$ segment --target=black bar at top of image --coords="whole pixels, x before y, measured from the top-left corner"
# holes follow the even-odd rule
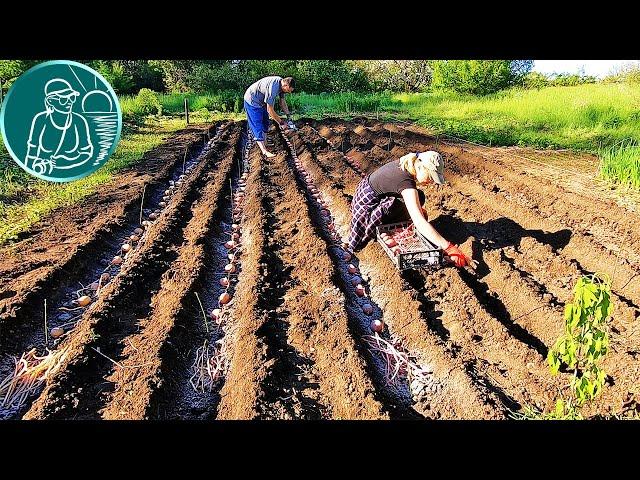
[[[633,15],[620,18],[614,26],[601,19],[594,23],[576,13],[569,18],[561,18],[555,10],[542,15],[538,11],[510,19],[459,16],[469,12],[461,6],[424,14],[406,7],[396,10],[362,6],[358,13],[349,12],[346,7],[323,9],[318,5],[318,12],[310,11],[302,18],[292,19],[278,12],[267,22],[260,23],[246,10],[233,16],[194,6],[181,15],[178,9],[175,20],[166,8],[153,8],[143,12],[128,11],[115,15],[103,32],[99,25],[84,29],[77,26],[88,22],[72,12],[65,16],[64,27],[48,18],[29,18],[29,28],[12,26],[10,19],[17,14],[4,11],[0,33],[0,59],[70,59],[74,58],[109,59],[469,59],[601,59],[620,60],[640,58],[640,49],[634,36],[636,29],[631,27]]]

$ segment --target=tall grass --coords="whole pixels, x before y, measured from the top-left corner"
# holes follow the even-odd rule
[[[359,97],[352,94],[320,95],[294,95],[290,103],[296,106],[300,113],[317,117],[379,111],[403,119],[409,120],[443,133],[484,144],[530,146],[541,148],[565,148],[598,154],[601,159],[600,171],[603,178],[640,189],[640,84],[629,82],[625,83],[605,83],[547,87],[537,90],[512,89],[481,97],[441,91],[418,94],[373,94]]]
[[[443,132],[462,137],[468,140],[495,145],[524,145],[546,148],[567,148],[597,152],[600,145],[612,145],[626,139],[640,139],[640,84],[589,84],[566,87],[559,86],[533,90],[513,89],[482,97],[446,92],[432,92],[420,94],[374,94],[365,96],[363,101],[352,100],[349,94],[323,95],[294,95],[294,101],[290,102],[300,106],[301,112],[312,116],[366,111],[373,112],[377,109]]]
[[[242,93],[230,91],[223,91],[216,93],[209,93],[197,94],[193,93],[181,94],[176,93],[172,94],[156,94],[157,99],[162,108],[162,113],[170,115],[180,115],[184,113],[184,102],[185,98],[188,100],[190,112],[199,113],[202,118],[215,112],[220,113],[232,113],[241,114],[243,107]],[[137,96],[127,95],[119,97],[124,117],[144,116],[147,105],[143,104]]]
[[[614,182],[640,189],[640,143],[635,141],[628,141],[606,148],[601,149],[600,154],[600,172],[603,177]]]
[[[394,98],[390,95],[378,94],[361,94],[350,92],[345,93],[313,95],[302,93],[289,95],[287,98],[288,105],[296,112],[312,115],[335,114],[344,114],[348,115],[356,113],[375,112],[381,110],[399,110],[402,106],[402,102]]]
[[[546,148],[567,148],[597,153],[601,145],[607,147],[629,139],[640,140],[640,84],[628,83],[599,83],[571,86],[557,86],[538,89],[512,89],[481,97],[441,91],[411,94],[397,93],[382,93],[360,94],[350,92],[314,95],[296,92],[287,96],[287,102],[296,114],[320,117],[327,115],[350,115],[365,113],[391,114],[446,133],[459,136],[472,141],[495,145],[516,145]],[[224,91],[219,93],[156,94],[163,114],[180,115],[184,110],[184,99],[188,98],[190,111],[201,114],[203,119],[214,113],[233,113],[240,116],[243,109],[242,92]],[[125,115],[140,115],[143,109],[135,96],[123,96],[120,100]]]

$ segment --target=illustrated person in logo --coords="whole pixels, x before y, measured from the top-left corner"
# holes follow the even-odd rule
[[[94,149],[90,136],[88,123],[83,116],[73,112],[73,106],[80,93],[74,90],[66,80],[59,78],[48,80],[44,88],[45,98],[45,111],[39,113],[33,118],[27,147],[26,164],[32,163],[32,169],[38,174],[50,174],[55,169],[69,169],[81,165],[86,162],[92,157]]]
[[[261,79],[252,84],[246,91],[244,95],[244,106],[248,121],[248,125],[255,138],[262,153],[268,158],[276,156],[267,150],[264,144],[265,138],[269,125],[269,117],[273,118],[283,129],[295,128],[293,122],[286,123],[275,111],[274,106],[276,97],[280,96],[280,105],[285,114],[290,118],[290,113],[284,97],[285,93],[293,92],[295,85],[294,79],[290,77],[283,78],[279,76],[269,76]]]

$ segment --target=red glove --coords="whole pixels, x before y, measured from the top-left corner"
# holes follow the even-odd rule
[[[451,259],[457,267],[463,267],[468,265],[469,261],[462,251],[458,247],[458,246],[450,242],[449,241],[449,245],[443,250]]]

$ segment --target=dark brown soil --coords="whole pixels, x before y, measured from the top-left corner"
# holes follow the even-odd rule
[[[0,250],[0,374],[14,357],[34,346],[44,349],[42,303],[46,297],[53,310],[65,304],[78,283],[99,273],[123,234],[137,224],[143,184],[150,206],[159,200],[167,182],[181,169],[186,148],[194,164],[162,213],[92,305],[81,312],[77,326],[48,347],[68,352],[58,369],[21,411],[3,413],[10,418],[95,419],[499,419],[526,405],[549,410],[571,376],[565,371],[552,378],[546,364],[545,355],[563,330],[562,313],[577,277],[597,271],[612,274],[614,311],[611,321],[611,349],[603,365],[608,377],[603,394],[582,412],[588,416],[623,414],[640,407],[640,242],[637,232],[638,216],[581,174],[565,171],[555,180],[553,167],[528,166],[513,149],[486,149],[432,136],[421,128],[366,119],[302,121],[300,131],[285,136],[273,129],[268,138],[277,157],[265,160],[255,146],[248,152],[249,167],[241,239],[240,268],[223,334],[228,348],[229,369],[212,391],[194,394],[189,383],[195,350],[212,336],[204,328],[195,293],[200,292],[208,314],[219,293],[213,283],[227,252],[220,245],[231,220],[228,186],[239,178],[243,123],[225,123],[207,128],[217,138],[201,157],[203,127],[184,130],[144,156],[143,161],[77,206],[58,210],[39,223],[20,243]],[[293,163],[297,157],[326,199],[337,232],[346,239],[350,220],[349,205],[362,174],[347,162],[346,153],[365,173],[408,152],[434,149],[445,155],[447,186],[425,189],[429,217],[438,230],[478,261],[477,269],[398,272],[379,245],[371,242],[352,259],[366,285],[366,299],[386,324],[385,336],[398,338],[420,365],[430,367],[437,390],[422,396],[414,396],[405,377],[395,384],[386,384],[379,355],[368,350],[363,336],[371,333],[344,262],[321,218],[318,206]],[[66,317],[52,314],[53,326]]]

